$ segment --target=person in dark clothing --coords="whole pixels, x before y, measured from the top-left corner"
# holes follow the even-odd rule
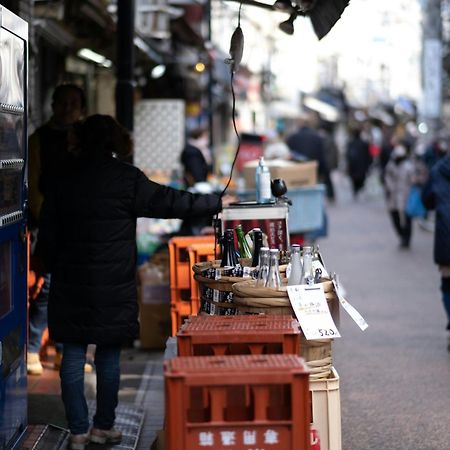
[[[187,188],[191,191],[196,192],[196,183],[202,183],[207,182],[208,177],[212,171],[212,159],[210,150],[208,146],[209,142],[207,129],[202,128],[198,128],[193,130],[189,133],[189,137],[180,157],[184,172],[184,181]],[[204,216],[202,217],[191,217],[184,219],[177,235],[198,235],[212,225],[213,217]]]
[[[324,143],[323,139],[318,132],[309,126],[309,116],[304,116],[300,122],[298,131],[288,137],[286,142],[291,151],[291,156],[294,160],[296,156],[303,159],[305,158],[318,161],[318,168],[319,178],[326,186],[327,192],[327,196],[330,200],[334,200],[334,190],[325,153]]]
[[[208,176],[211,172],[212,168],[212,159],[210,150],[208,146],[209,142],[207,130],[200,128],[191,131],[184,149],[181,154],[181,162],[183,166],[185,183],[187,187],[191,187],[195,185],[195,183],[207,181]]]
[[[394,131],[391,126],[383,125],[382,128],[382,135],[383,135],[381,144],[380,153],[378,157],[378,162],[380,173],[379,175],[381,183],[384,187],[384,180],[386,167],[389,162],[391,154],[394,148],[393,139],[394,135]]]
[[[347,168],[348,174],[352,182],[353,193],[355,198],[356,198],[359,192],[364,186],[365,182],[372,160],[369,150],[369,143],[362,138],[360,129],[354,129],[352,132],[352,139],[348,142],[346,150]]]
[[[37,231],[37,224],[42,203],[52,179],[64,165],[67,157],[67,140],[68,132],[75,122],[79,121],[84,113],[86,102],[83,90],[74,84],[64,84],[56,87],[53,93],[52,100],[53,115],[47,123],[40,127],[29,137],[29,160],[28,164],[29,198],[28,225],[31,237],[31,253],[33,257]],[[27,372],[31,375],[42,375],[43,369],[39,356],[43,333],[47,326],[47,311],[50,275],[46,274],[30,289],[29,324],[29,331],[27,361]],[[59,368],[61,357],[61,347],[56,344],[55,368]],[[31,261],[31,270],[34,270],[34,257]]]
[[[447,316],[447,330],[450,330],[450,154],[448,154],[439,160],[432,168],[429,179],[422,191],[422,200],[426,208],[431,209],[436,209],[435,235],[434,242],[434,257],[435,263],[439,266],[441,274],[441,285],[442,297]]]
[[[118,160],[114,155],[131,146],[131,140],[123,128],[110,116],[94,115],[74,127],[74,158],[59,174],[45,198],[42,210],[38,243],[38,251],[52,275],[49,298],[48,319],[51,338],[64,344],[60,375],[62,395],[71,436],[70,445],[73,450],[83,450],[89,441],[97,443],[112,443],[121,441],[121,433],[114,429],[115,409],[117,405],[120,376],[120,346],[131,344],[139,335],[136,277],[137,250],[136,245],[136,218],[141,217],[166,218],[182,218],[193,216],[213,215],[221,210],[222,204],[220,196],[194,194],[158,184],[148,179],[138,168]],[[93,428],[89,431],[88,411],[84,394],[84,368],[87,344],[96,344],[95,362],[97,375],[97,409],[93,419]]]

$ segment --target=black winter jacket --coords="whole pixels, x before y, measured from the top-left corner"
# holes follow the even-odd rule
[[[429,179],[422,192],[422,199],[425,206],[429,209],[436,209],[435,243],[434,250],[434,259],[437,264],[445,266],[450,266],[450,155],[447,155],[434,165],[431,171]]]
[[[163,186],[151,181],[137,168],[111,158],[104,158],[100,160],[79,163],[56,179],[54,188],[46,196],[42,210],[39,238],[42,254],[52,275],[49,298],[48,319],[50,336],[55,342],[106,345],[129,344],[139,333],[136,281],[136,252],[135,234],[137,217],[172,218],[184,218],[189,216],[212,215],[221,209],[219,197],[215,195],[197,195]]]

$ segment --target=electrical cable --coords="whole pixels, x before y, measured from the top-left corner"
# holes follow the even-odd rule
[[[230,86],[232,97],[232,119],[233,127],[237,140],[237,145],[234,158],[233,159],[228,180],[225,186],[219,196],[219,201],[220,203],[227,190],[231,182],[234,169],[239,153],[241,145],[241,138],[239,133],[237,129],[236,120],[236,97],[234,87],[234,74],[233,65],[230,65],[231,69]],[[218,226],[218,213],[216,213],[214,220],[214,226],[215,246],[214,250],[215,256],[215,260],[217,260],[217,246],[218,234],[217,230]],[[241,13],[242,5],[242,1],[239,6],[238,17],[238,27],[240,27]]]

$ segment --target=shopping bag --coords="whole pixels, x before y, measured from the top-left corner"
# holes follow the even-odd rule
[[[421,188],[417,186],[412,186],[409,193],[406,206],[406,213],[409,217],[414,218],[421,218],[425,217],[426,213],[426,209],[423,204],[421,198]]]

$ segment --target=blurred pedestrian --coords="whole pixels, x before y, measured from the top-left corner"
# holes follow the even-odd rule
[[[213,186],[208,183],[208,179],[212,172],[212,157],[209,145],[209,134],[207,128],[197,128],[190,131],[186,144],[181,154],[180,158],[183,168],[183,176],[186,188],[191,192],[196,193],[213,193]],[[213,220],[212,216],[205,215],[200,217],[186,217],[183,221],[177,235],[199,235],[204,233],[204,230],[210,229]]]
[[[264,143],[264,157],[266,160],[275,159],[290,160],[290,150],[286,143],[282,139],[278,130],[269,130],[266,134],[266,140]]]
[[[41,255],[52,275],[49,298],[49,330],[51,339],[63,343],[63,358],[60,372],[62,396],[70,431],[70,447],[74,450],[83,450],[88,443],[119,443],[123,435],[114,426],[120,378],[120,353],[122,345],[130,345],[139,333],[136,275],[136,217],[171,218],[211,215],[221,211],[221,198],[216,195],[200,195],[178,190],[152,182],[138,168],[120,161],[113,156],[127,154],[131,147],[131,139],[127,132],[110,116],[94,115],[74,127],[73,160],[68,162],[65,170],[60,170],[46,196],[42,210],[37,253]],[[97,377],[97,408],[90,431],[88,412],[84,391],[84,368],[87,344],[96,344],[95,362]]]
[[[287,138],[286,142],[291,151],[291,155],[292,159],[305,159],[316,160],[318,163],[318,168],[319,180],[326,185],[327,192],[327,196],[330,200],[334,200],[334,190],[327,161],[325,154],[324,140],[316,130],[311,127],[312,118],[310,114],[305,114],[300,117],[298,124],[299,126],[298,130]]]
[[[427,208],[436,210],[435,232],[434,245],[434,258],[435,262],[439,267],[441,274],[441,285],[442,299],[447,315],[447,330],[450,330],[450,153],[441,158],[434,166],[431,171],[429,179],[422,192],[422,200]],[[450,350],[450,341],[449,343],[449,352]]]
[[[29,183],[29,202],[28,225],[31,236],[31,268],[33,272],[35,260],[33,256],[38,228],[38,220],[42,203],[52,181],[64,165],[67,157],[68,144],[67,139],[69,130],[84,114],[86,103],[84,91],[75,84],[63,84],[56,87],[52,96],[52,116],[49,121],[40,127],[30,136],[29,145],[28,179]],[[42,375],[43,369],[39,356],[43,334],[47,326],[47,310],[50,279],[50,274],[45,274],[38,278],[30,290],[28,351],[27,356],[27,372],[31,375]],[[55,368],[59,369],[61,358],[61,346],[56,345]]]
[[[412,231],[412,220],[406,213],[406,206],[409,194],[414,181],[414,165],[410,158],[411,148],[409,142],[405,140],[401,140],[395,146],[392,152],[385,171],[385,183],[388,209],[396,232],[400,239],[400,248],[405,249],[409,249]]]
[[[347,145],[346,151],[347,169],[348,174],[352,182],[352,185],[354,198],[356,198],[359,192],[364,186],[365,182],[372,160],[369,150],[369,143],[363,139],[360,128],[355,127],[350,133],[351,137]]]
[[[212,158],[211,151],[209,147],[209,139],[208,130],[205,128],[198,128],[189,132],[189,135],[185,146],[180,157],[184,172],[184,178],[186,187],[192,187],[197,183],[202,182],[206,182],[212,171]]]

